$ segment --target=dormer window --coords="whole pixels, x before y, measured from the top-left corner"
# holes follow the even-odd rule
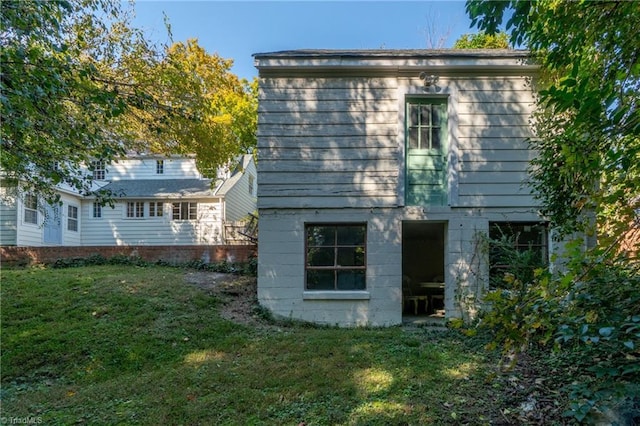
[[[94,161],[92,161],[92,165],[93,177],[94,180],[104,180],[105,178],[106,171],[104,161],[98,160]]]

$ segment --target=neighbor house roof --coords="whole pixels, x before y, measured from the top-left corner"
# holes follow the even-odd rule
[[[237,182],[243,176],[244,172],[252,160],[252,155],[250,154],[243,155],[241,163],[237,166],[229,178],[224,181],[216,191],[216,195],[225,195]]]
[[[155,179],[153,180],[121,180],[112,182],[106,185],[101,189],[111,191],[115,197],[128,198],[197,198],[210,197],[214,196],[211,186],[211,180],[207,179]]]

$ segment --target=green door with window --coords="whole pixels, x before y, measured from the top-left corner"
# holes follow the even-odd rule
[[[447,205],[447,99],[419,98],[408,98],[406,102],[405,120],[406,178],[405,198],[406,205],[431,206],[442,206]]]

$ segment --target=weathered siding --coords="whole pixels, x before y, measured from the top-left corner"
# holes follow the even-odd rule
[[[261,87],[259,114],[258,148],[260,181],[259,208],[388,207],[404,204],[399,188],[404,187],[404,125],[402,121],[405,95],[447,97],[449,112],[449,191],[453,194],[448,203],[454,207],[527,206],[536,205],[526,185],[528,163],[536,154],[527,148],[526,139],[532,135],[528,122],[533,106],[529,77],[481,77],[452,76],[440,78],[441,91],[434,95],[418,89],[422,81],[415,79],[399,84],[398,78],[319,78],[299,79],[281,78],[265,79]]]
[[[259,207],[353,207],[392,206],[397,204],[398,150],[396,139],[398,128],[397,102],[396,98],[397,82],[395,78],[326,78],[292,79],[266,79],[260,87],[259,122],[258,139]]]
[[[0,246],[12,246],[17,244],[17,228],[18,222],[17,217],[18,211],[15,196],[11,195],[7,187],[0,187]]]
[[[254,213],[256,206],[257,182],[257,173],[254,161],[250,161],[247,165],[240,178],[225,194],[225,221],[237,221],[245,218],[250,213]],[[250,175],[253,179],[252,186],[252,192],[249,191],[249,187]]]
[[[465,207],[524,207],[537,205],[531,195],[530,189],[527,185],[528,175],[526,170],[530,161],[535,156],[535,152],[529,149],[526,140],[532,136],[529,121],[534,105],[530,77],[514,76],[512,77],[478,77],[459,80],[457,94],[457,119],[458,145],[460,154],[457,168],[459,190],[458,205]]]
[[[145,218],[126,218],[126,202],[117,202],[113,208],[106,206],[102,208],[102,218],[93,218],[93,203],[89,201],[82,204],[82,212],[83,225],[82,236],[82,245],[161,245],[218,244],[222,242],[222,207],[220,201],[204,200],[188,200],[198,203],[197,220],[186,220],[176,221],[172,220],[172,202],[178,202],[187,200],[156,200],[164,202],[163,217],[148,217],[148,201],[145,201]]]

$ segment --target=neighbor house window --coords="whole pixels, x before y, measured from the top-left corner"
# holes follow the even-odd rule
[[[162,160],[157,160],[156,163],[156,174],[163,174],[164,172],[164,161]]]
[[[24,223],[37,224],[38,222],[38,208],[37,197],[32,194],[26,194],[24,201]]]
[[[144,202],[127,202],[126,217],[129,218],[143,218],[144,216]]]
[[[406,173],[406,205],[420,205],[443,206],[448,202],[447,190],[447,98],[426,98],[417,97],[406,99],[405,117]]]
[[[104,180],[106,171],[104,162],[99,160],[95,161],[92,161],[93,179],[96,180]]]
[[[517,278],[528,282],[532,282],[535,269],[548,266],[548,231],[546,223],[534,222],[490,222],[489,227],[490,249],[490,284],[492,288],[501,287],[504,283],[504,276],[506,272],[514,273]]]
[[[306,290],[364,290],[366,286],[366,224],[313,224],[306,226],[306,254],[305,258],[306,280]]]
[[[150,202],[149,205],[149,216],[152,217],[162,217],[163,215],[163,203],[161,202]]]
[[[67,220],[67,227],[69,231],[78,231],[78,208],[75,206],[68,205]]]
[[[101,218],[102,216],[102,206],[100,203],[96,202],[94,202],[93,205],[93,217],[96,218]]]
[[[172,204],[172,216],[173,220],[195,220],[197,217],[197,202],[178,202]]]
[[[249,194],[252,195],[253,195],[254,191],[254,176],[250,174],[248,176],[248,186]]]

